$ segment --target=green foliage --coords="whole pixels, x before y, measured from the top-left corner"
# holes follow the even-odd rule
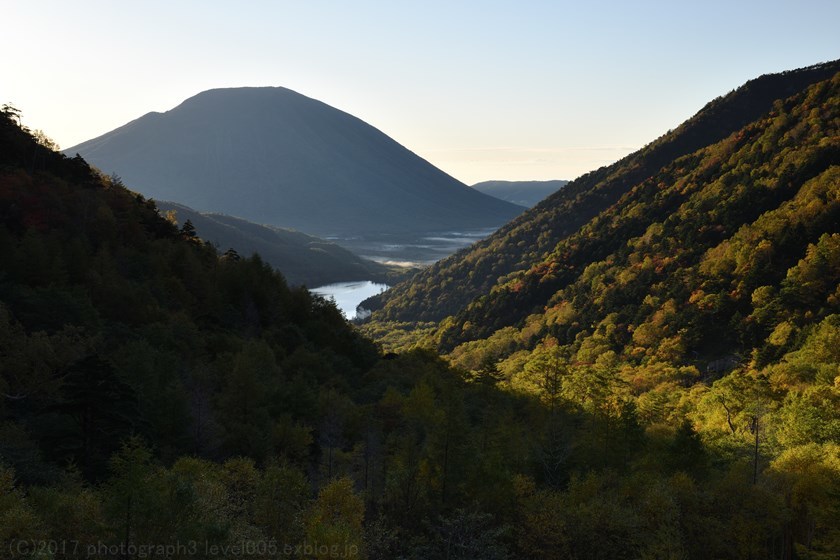
[[[392,283],[398,278],[406,276],[405,271],[362,258],[332,242],[297,231],[259,224],[223,214],[200,213],[185,206],[169,202],[160,202],[159,206],[168,219],[186,229],[190,222],[193,239],[197,236],[219,248],[227,259],[236,260],[242,256],[257,253],[267,262],[282,271],[290,285],[304,285],[312,287],[356,279]]]
[[[351,330],[335,308],[300,288],[288,288],[283,278],[258,258],[220,258],[187,223],[180,231],[159,215],[154,204],[127,190],[118,177],[104,177],[80,160],[70,160],[41,146],[5,112],[2,117],[3,166],[0,170],[0,242],[5,254],[0,272],[0,380],[2,420],[18,426],[41,448],[45,460],[61,467],[72,460],[90,480],[105,476],[107,460],[132,433],[154,441],[161,456],[171,461],[186,449],[214,459],[243,453],[261,459],[275,454],[277,444],[297,446],[291,456],[307,455],[305,435],[289,433],[277,441],[277,426],[293,426],[304,414],[292,413],[300,396],[280,392],[280,385],[294,377],[301,391],[315,391],[327,372],[348,379],[358,375],[378,359],[375,347]],[[320,356],[314,371],[296,371],[295,358],[308,352]],[[44,164],[33,169],[25,155],[36,152]],[[27,478],[31,470],[20,464]]]
[[[337,550],[346,555],[355,550],[354,556],[364,557],[359,553],[363,550],[361,540],[364,515],[364,502],[353,491],[351,479],[341,478],[332,481],[323,488],[305,514],[306,542],[317,544],[318,551],[314,558],[334,558]]]
[[[429,543],[416,547],[411,557],[420,559],[437,560],[504,560],[510,557],[503,542],[504,528],[493,527],[491,515],[457,509],[450,518],[441,518],[431,527]]]
[[[836,444],[820,445],[812,443],[789,449],[772,462],[770,469],[771,480],[783,497],[790,515],[785,529],[790,532],[798,555],[805,557],[822,553],[832,554],[840,550],[840,534],[836,522],[838,510],[837,496],[840,491],[840,447]]]
[[[818,557],[836,544],[828,526],[818,530],[828,546],[791,527],[819,523],[799,520],[777,485],[776,463],[803,446],[838,444],[838,328],[840,265],[836,227],[840,213],[840,76],[830,64],[822,68],[829,73],[807,84],[774,76],[775,86],[759,80],[712,104],[675,132],[614,166],[578,180],[484,242],[441,263],[381,297],[384,306],[364,329],[395,348],[423,345],[443,351],[468,377],[541,402],[541,412],[524,420],[534,440],[529,447],[529,468],[513,471],[530,477],[528,496],[540,505],[525,508],[518,547],[534,557],[579,557],[583,549],[597,557]],[[658,479],[662,511],[673,512],[668,524],[641,520],[632,499],[600,502],[606,495],[621,496],[636,472]],[[765,97],[764,110],[746,111],[743,104],[778,87],[786,92],[777,102]],[[837,494],[828,494],[825,511],[838,512]],[[439,320],[414,331],[411,320]],[[591,487],[591,500],[576,491]],[[610,470],[629,469],[628,473],[603,475]],[[575,512],[547,516],[545,510]],[[399,339],[388,329],[398,324]],[[814,505],[824,498],[809,493]]]
[[[309,490],[307,480],[303,473],[287,464],[274,463],[267,466],[256,489],[254,505],[254,520],[266,535],[282,543],[300,542],[303,537],[303,515],[309,500]]]
[[[39,533],[41,528],[37,514],[31,507],[24,492],[15,483],[15,471],[0,464],[0,542],[6,552],[18,539],[27,539]]]
[[[690,156],[699,150],[720,143],[731,142],[735,133],[774,110],[776,103],[832,77],[840,68],[837,61],[795,71],[762,76],[710,103],[680,127],[614,164],[583,175],[501,228],[491,236],[432,266],[377,298],[379,311],[373,314],[374,321],[440,321],[462,311],[471,303],[506,285],[511,304],[501,309],[484,307],[480,310],[498,322],[479,333],[483,338],[500,327],[513,323],[540,308],[560,283],[577,276],[586,265],[605,258],[630,238],[645,233],[643,220],[653,218],[652,211],[637,207],[626,213],[636,227],[631,230],[610,219],[601,222],[601,232],[590,230],[573,242],[559,245],[603,212],[609,212],[623,198],[643,188],[652,196],[658,182],[654,178],[662,168],[674,162],[681,162],[675,171],[697,169],[697,180],[710,183],[719,163],[727,161],[728,153],[701,163]],[[817,133],[817,139],[826,138],[830,145],[831,131],[822,129],[830,120],[830,114],[802,115],[807,120],[789,128],[788,133],[760,139],[754,146],[776,149],[779,139],[794,144],[809,134]],[[721,234],[705,218],[701,223],[694,224],[693,237],[703,237],[710,241]],[[666,207],[657,215],[665,218],[680,198],[663,192],[658,202]],[[661,177],[670,185],[677,194],[684,185],[678,174]],[[540,273],[531,286],[520,275],[531,268]],[[560,263],[545,262],[546,257],[553,253],[563,258]],[[528,294],[516,295],[526,287],[538,294],[535,302]],[[783,179],[799,180],[793,168]],[[754,159],[762,156],[751,149],[748,156]],[[477,337],[459,337],[459,342]]]
[[[35,171],[3,154],[0,196],[0,364],[0,546],[28,539],[74,540],[84,547],[196,542],[215,547],[289,545],[289,557],[450,558],[831,558],[840,548],[836,519],[840,513],[840,255],[837,147],[839,76],[775,105],[772,112],[722,140],[654,167],[652,161],[687,149],[680,135],[662,139],[647,151],[644,178],[618,189],[636,170],[599,171],[619,202],[594,216],[601,191],[571,191],[594,215],[523,271],[507,275],[482,298],[440,324],[371,323],[363,329],[404,352],[384,354],[343,320],[333,306],[285,283],[260,257],[223,256],[159,216],[153,205],[78,162],[45,153]],[[0,139],[27,154],[42,153],[5,112]],[[720,100],[682,132],[728,113]],[[188,557],[191,551],[163,552],[159,556]],[[452,348],[445,359],[431,348]]]

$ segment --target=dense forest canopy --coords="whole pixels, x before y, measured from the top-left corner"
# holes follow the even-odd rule
[[[657,173],[661,168],[682,157],[721,141],[771,111],[775,102],[796,94],[812,84],[829,78],[840,70],[840,60],[784,73],[762,76],[729,93],[710,102],[692,118],[642,149],[609,166],[585,174],[507,224],[491,236],[425,270],[409,282],[405,282],[366,303],[365,308],[382,310],[374,317],[384,321],[438,321],[457,313],[509,275],[538,265],[562,240],[576,232],[599,214],[614,205],[635,186]]]
[[[219,254],[191,231],[161,217],[153,203],[75,158],[67,158],[36,142],[7,106],[0,116],[0,452],[0,546],[7,557],[195,557],[429,559],[833,558],[840,550],[840,389],[840,75],[813,77],[830,65],[769,80],[785,94],[756,115],[750,107],[735,128],[729,117],[715,139],[657,163],[639,156],[650,167],[607,197],[611,200],[552,241],[550,227],[538,246],[520,245],[519,266],[492,279],[479,298],[452,307],[449,318],[397,323],[387,310],[364,329],[394,351],[386,353],[343,320],[334,306],[287,283],[258,257]],[[469,270],[461,261],[528,230],[525,218],[436,269]],[[540,224],[553,204],[570,210],[569,185],[529,214]],[[455,290],[452,283],[435,287],[405,284],[401,292],[429,298]],[[578,183],[579,200],[599,199],[612,170],[590,190]],[[507,241],[498,258],[515,252]]]
[[[372,280],[385,283],[394,283],[399,277],[409,275],[403,270],[398,270],[361,257],[329,241],[292,230],[258,224],[228,215],[201,213],[180,204],[157,200],[157,207],[165,214],[170,213],[181,226],[188,221],[195,226],[197,235],[221,250],[232,248],[242,255],[259,254],[264,261],[282,269],[282,274],[290,285],[305,285],[311,288],[333,283],[357,280]]]
[[[577,406],[620,418],[628,411],[646,427],[646,434],[688,425],[707,450],[716,449],[735,461],[738,446],[745,462],[751,440],[755,484],[760,484],[763,460],[771,463],[801,445],[829,452],[828,461],[836,466],[840,420],[840,372],[835,345],[840,334],[840,86],[837,62],[760,79],[715,102],[676,131],[612,167],[573,183],[498,233],[381,296],[384,305],[363,330],[393,350],[422,346],[446,353],[453,364],[517,393],[545,394],[547,372],[555,372],[549,387]],[[586,201],[624,182],[612,200],[572,231],[558,233],[557,213],[577,209],[586,214]],[[682,136],[702,125],[706,144],[661,164],[655,154],[664,147],[691,143]],[[766,102],[767,111],[753,118],[755,108],[743,102],[767,91],[783,91],[801,85],[800,93]],[[744,118],[722,120],[739,108],[753,119],[733,129]],[[486,271],[522,266],[490,280]],[[481,295],[470,301],[462,297],[471,290]],[[825,488],[837,488],[836,471]]]

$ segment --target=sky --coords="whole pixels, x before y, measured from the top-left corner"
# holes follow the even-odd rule
[[[662,0],[584,1],[354,0],[234,1],[199,0],[4,0],[0,50],[3,54],[0,103],[11,103],[22,111],[24,125],[43,131],[66,149],[152,111],[166,111],[201,91],[218,87],[284,86],[357,116],[461,181],[570,179],[617,160],[679,125],[711,100],[758,76],[840,58],[840,0]]]

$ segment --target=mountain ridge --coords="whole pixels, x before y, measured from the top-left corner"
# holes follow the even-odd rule
[[[365,302],[366,307],[374,310],[373,320],[385,321],[439,321],[462,310],[475,299],[487,294],[502,278],[538,264],[563,240],[618,200],[635,185],[653,175],[666,163],[723,139],[772,109],[773,103],[835,74],[840,68],[840,61],[832,61],[782,73],[765,75],[749,81],[742,86],[708,103],[697,113],[677,128],[617,162],[581,176],[501,228],[491,236],[419,273],[409,281]],[[444,294],[438,287],[442,285],[449,286]]]
[[[234,217],[216,213],[201,213],[183,205],[166,201],[156,201],[161,212],[175,211],[174,217],[181,226],[188,220],[193,224],[199,237],[215,246],[221,251],[232,249],[243,257],[256,253],[282,273],[289,285],[303,285],[314,287],[337,282],[363,280],[390,282],[398,275],[389,267],[361,257],[332,242],[297,231],[258,224]]]
[[[803,131],[795,141],[790,138],[796,125],[804,121],[805,108],[792,114],[783,109],[750,125],[726,139],[675,161],[625,194],[620,201],[560,243],[544,260],[500,282],[484,297],[470,303],[441,334],[442,347],[449,348],[467,340],[486,337],[499,328],[520,324],[529,314],[550,315],[552,309],[566,301],[574,301],[576,307],[611,309],[596,293],[603,291],[630,307],[639,303],[618,293],[620,286],[629,293],[644,292],[645,286],[629,282],[633,276],[620,270],[624,267],[634,270],[646,253],[657,265],[647,281],[666,285],[669,297],[675,298],[677,313],[692,314],[691,297],[717,291],[721,308],[716,314],[728,318],[717,332],[733,332],[730,341],[706,342],[716,331],[707,324],[705,338],[686,342],[686,346],[697,350],[739,341],[731,322],[736,311],[746,315],[753,311],[747,295],[764,283],[780,291],[785,271],[792,270],[811,245],[831,246],[831,241],[820,242],[822,235],[836,232],[840,211],[837,188],[840,183],[840,146],[838,142],[837,113],[827,108],[840,91],[840,73],[822,89],[829,89],[815,109],[826,115],[827,136]],[[716,269],[711,259],[733,260],[729,246],[743,247],[742,251],[770,251],[759,248],[762,238],[773,250],[772,266],[757,256],[758,264],[732,266],[731,295],[721,285],[726,283],[707,271]],[[768,141],[780,143],[785,149],[772,147],[758,157],[758,163],[743,164],[754,145],[769,146]],[[613,271],[598,289],[586,287],[587,271],[594,275],[602,268]],[[668,274],[681,277],[680,284],[693,287],[694,296],[667,279]],[[794,99],[804,105],[803,99],[823,81]],[[603,320],[605,312],[592,314],[592,322]],[[697,322],[710,320],[700,312]],[[698,208],[703,208],[707,220],[705,224]],[[645,244],[656,247],[656,251],[645,249]],[[808,212],[808,222],[799,216]],[[634,262],[629,255],[639,254]]]
[[[564,180],[530,181],[516,181],[493,180],[477,183],[470,186],[476,190],[503,200],[529,208],[534,206],[543,199],[565,186],[570,181]]]

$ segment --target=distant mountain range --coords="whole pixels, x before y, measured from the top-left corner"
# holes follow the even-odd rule
[[[182,205],[164,201],[156,203],[162,212],[173,211],[180,226],[188,220],[192,223],[198,236],[216,246],[221,253],[232,248],[243,257],[257,253],[267,262],[282,272],[289,284],[313,287],[336,282],[358,280],[371,280],[390,283],[396,276],[388,267],[361,257],[331,242],[293,230],[261,225],[224,214],[201,213]]]
[[[472,185],[473,188],[485,194],[528,208],[532,207],[567,184],[570,181],[562,180],[536,181],[485,181]]]
[[[134,189],[155,200],[172,200],[203,212],[219,212],[253,221],[321,235],[416,232],[500,226],[522,212],[523,208],[477,192],[430,164],[375,128],[346,113],[283,87],[216,89],[200,93],[165,113],[151,112],[115,130],[64,151],[69,155],[78,154],[107,173],[115,173]]]

